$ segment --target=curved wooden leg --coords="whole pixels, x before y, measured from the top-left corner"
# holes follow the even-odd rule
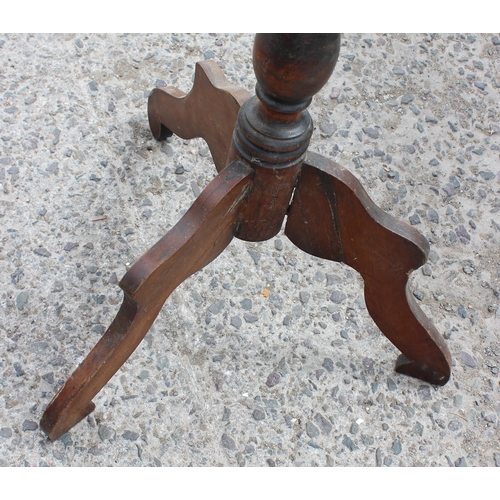
[[[149,329],[168,297],[176,287],[191,275],[205,266],[218,256],[230,242],[237,228],[240,202],[243,198],[253,174],[253,170],[240,160],[235,160],[208,185],[178,224],[138,260],[123,277],[119,285],[124,291],[123,303],[115,319],[102,338],[79,366],[47,407],[39,425],[52,441],[68,431],[95,408],[92,398],[96,395],[134,351]]]
[[[218,64],[213,61],[205,61],[196,64],[195,78],[192,90],[187,94],[173,87],[157,88],[152,91],[148,103],[148,112],[150,127],[153,135],[156,139],[160,140],[170,136],[174,133],[180,137],[186,139],[201,137],[207,142],[213,157],[217,170],[221,171],[226,165],[234,127],[240,107],[251,96],[246,90],[231,85],[226,79]]]
[[[365,281],[365,300],[369,313],[382,332],[402,353],[396,364],[396,371],[438,385],[444,385],[449,379],[451,371],[451,358],[446,344],[433,324],[418,306],[408,287],[408,278],[411,272],[425,263],[429,249],[428,242],[417,230],[385,213],[375,205],[357,179],[349,172],[334,162],[317,154],[309,153],[303,166],[286,225],[286,234],[294,244],[306,252],[322,258],[343,262],[359,272]]]

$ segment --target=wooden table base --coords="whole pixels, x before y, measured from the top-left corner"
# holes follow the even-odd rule
[[[300,249],[314,256],[345,263],[359,272],[364,279],[366,304],[369,313],[384,335],[402,352],[396,363],[396,371],[438,385],[444,385],[450,378],[451,357],[443,339],[416,303],[408,287],[409,274],[427,261],[429,244],[417,230],[385,213],[373,203],[357,179],[337,163],[307,150],[312,132],[312,121],[306,109],[315,93],[327,82],[336,64],[340,48],[340,34],[267,34],[255,36],[253,60],[257,81],[256,96],[229,84],[216,63],[208,61],[197,64],[193,89],[187,95],[173,87],[156,88],[149,97],[148,110],[151,131],[156,139],[162,140],[174,133],[185,140],[200,136],[207,142],[219,173],[175,226],[134,264],[119,283],[125,294],[123,303],[111,326],[46,408],[40,426],[52,441],[58,438],[95,409],[92,400],[134,351],[148,331],[169,295],[183,281],[215,259],[235,237],[248,241],[263,241],[277,235],[286,217],[285,235]]]

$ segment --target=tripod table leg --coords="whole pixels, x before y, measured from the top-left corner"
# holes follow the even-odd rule
[[[156,139],[160,140],[170,136],[174,133],[184,139],[190,139],[196,137],[201,137],[207,142],[213,157],[217,170],[221,171],[226,165],[234,127],[240,107],[251,96],[246,90],[232,85],[227,81],[222,71],[215,61],[205,61],[196,64],[195,78],[192,90],[187,94],[173,87],[157,88],[152,91],[148,101],[148,112],[150,127],[153,135]]]
[[[254,171],[240,160],[235,160],[209,184],[179,222],[132,266],[119,283],[124,292],[123,303],[114,321],[100,340],[63,386],[46,408],[40,424],[43,431],[53,440],[59,438],[93,410],[95,406],[91,400],[104,386],[134,351],[148,331],[169,295],[183,281],[215,259],[229,244],[237,229],[240,201],[243,199]]]
[[[398,357],[395,371],[438,385],[443,385],[449,380],[451,369],[451,358],[447,346],[434,325],[417,305],[408,287],[408,276],[425,263],[429,249],[429,243],[417,230],[387,214],[374,204],[358,180],[349,172],[334,162],[315,153],[309,153],[304,163],[286,224],[286,234],[294,244],[304,251],[321,258],[343,262],[358,271],[365,281],[365,301],[369,313],[382,332],[403,354]]]

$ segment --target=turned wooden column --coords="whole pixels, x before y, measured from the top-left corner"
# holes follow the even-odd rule
[[[325,85],[332,73],[338,59],[340,48],[340,34],[256,34],[253,52],[253,64],[257,82],[256,95],[246,101],[239,111],[228,159],[228,164],[238,156],[245,159],[255,171],[251,192],[248,198],[236,236],[247,241],[264,241],[276,235],[281,229],[313,131],[312,119],[307,110],[313,96]]]

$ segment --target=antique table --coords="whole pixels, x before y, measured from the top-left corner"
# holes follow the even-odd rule
[[[285,235],[300,249],[314,256],[344,263],[358,271],[364,280],[367,310],[384,335],[402,352],[396,363],[396,371],[438,385],[444,385],[450,378],[451,357],[443,339],[416,303],[408,287],[409,274],[426,262],[429,244],[417,230],[385,213],[373,203],[360,183],[350,172],[331,160],[307,150],[314,125],[306,109],[314,96],[330,78],[339,55],[341,38],[339,34],[257,34],[254,41],[253,62],[257,83],[255,96],[229,84],[215,61],[197,63],[194,86],[188,95],[173,87],[157,88],[150,95],[148,106],[149,123],[154,137],[160,141],[174,134],[185,139],[201,137],[207,142],[219,173],[175,226],[131,267],[120,282],[124,295],[123,303],[111,326],[46,408],[40,424],[51,440],[59,438],[96,408],[92,400],[134,351],[148,331],[169,295],[182,282],[220,255],[234,237],[249,241],[263,241],[276,236],[285,220]]]

